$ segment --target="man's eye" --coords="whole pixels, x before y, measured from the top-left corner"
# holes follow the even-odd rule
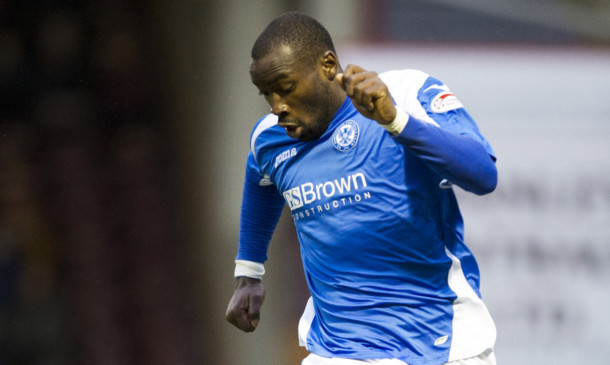
[[[286,88],[285,88],[282,90],[284,94],[286,94],[290,93],[295,90],[296,86],[295,84],[291,84],[291,85]]]

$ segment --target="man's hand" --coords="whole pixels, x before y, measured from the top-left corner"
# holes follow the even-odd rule
[[[255,330],[259,323],[260,319],[260,308],[264,300],[265,294],[264,288],[260,279],[244,277],[237,278],[237,286],[228,306],[226,314],[226,320],[235,326],[245,332],[251,332]]]
[[[354,65],[348,65],[343,74],[337,74],[337,79],[358,111],[365,116],[370,119],[376,120],[379,124],[385,125],[390,123],[396,118],[396,109],[387,86],[379,77],[376,72],[363,70],[360,66]]]

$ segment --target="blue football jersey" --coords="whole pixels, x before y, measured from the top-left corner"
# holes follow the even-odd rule
[[[321,356],[363,359],[380,358],[396,358],[411,364],[435,364],[478,355],[495,344],[495,327],[479,292],[479,271],[474,257],[463,241],[463,222],[451,184],[455,184],[471,190],[467,180],[478,179],[477,159],[493,164],[495,157],[491,148],[459,101],[444,84],[420,71],[402,70],[382,74],[396,104],[410,116],[405,131],[396,137],[358,112],[348,98],[336,113],[325,133],[317,140],[304,142],[288,137],[274,115],[265,116],[254,127],[247,165],[239,249],[237,259],[264,262],[270,234],[284,205],[289,206],[300,244],[303,265],[311,296],[299,325],[299,340],[309,351]]]

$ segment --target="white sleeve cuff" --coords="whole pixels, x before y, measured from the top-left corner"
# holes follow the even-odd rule
[[[394,120],[390,123],[386,125],[380,125],[384,128],[391,134],[395,136],[400,134],[404,129],[409,119],[409,115],[401,109],[396,108],[396,116]]]
[[[261,279],[265,272],[264,264],[256,262],[244,260],[235,260],[236,267],[235,268],[234,276],[237,277],[243,276],[252,278]]]

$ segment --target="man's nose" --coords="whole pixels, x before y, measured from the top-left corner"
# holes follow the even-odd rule
[[[285,113],[288,111],[288,107],[285,101],[277,94],[272,96],[271,105],[271,112],[274,114],[279,116],[280,114]]]

